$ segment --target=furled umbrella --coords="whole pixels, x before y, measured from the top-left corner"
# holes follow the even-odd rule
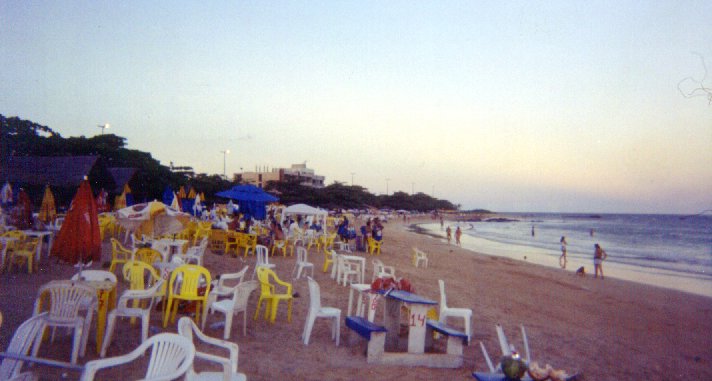
[[[56,217],[56,208],[55,199],[49,185],[46,185],[40,209],[38,215],[38,219],[43,223],[47,224],[53,221]]]
[[[199,194],[195,196],[194,203],[192,209],[194,217],[195,216],[200,216],[201,213],[203,208],[201,204],[201,199]]]
[[[79,188],[71,203],[68,211],[51,251],[51,256],[55,256],[61,261],[71,264],[80,264],[92,261],[99,261],[101,257],[101,241],[97,207],[90,184],[86,178],[81,183]]]
[[[173,192],[172,195],[172,199],[170,205],[170,207],[178,211],[181,211],[180,204],[179,206],[178,198],[175,192]]]
[[[10,212],[15,222],[15,226],[20,230],[30,229],[33,225],[32,208],[32,204],[30,199],[28,195],[23,188],[21,188],[17,197],[17,202]]]
[[[196,192],[194,188],[192,186],[186,198],[193,199],[196,197]]]

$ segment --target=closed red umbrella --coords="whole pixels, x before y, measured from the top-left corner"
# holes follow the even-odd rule
[[[101,241],[98,217],[97,206],[88,181],[83,180],[71,204],[51,251],[51,255],[57,257],[61,260],[70,264],[75,264],[79,262],[99,261],[101,257]]]

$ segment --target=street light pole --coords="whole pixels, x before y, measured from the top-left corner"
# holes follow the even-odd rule
[[[226,155],[230,153],[230,149],[226,149],[219,152],[223,153],[224,160],[223,161],[223,178],[226,179],[227,179],[226,174]]]
[[[103,135],[104,134],[104,130],[110,128],[110,124],[108,123],[106,123],[102,125],[98,125],[98,127],[102,129],[102,130],[101,134]]]

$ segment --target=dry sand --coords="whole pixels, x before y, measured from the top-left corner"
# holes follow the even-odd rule
[[[299,341],[308,305],[308,288],[305,278],[293,282],[295,289],[301,296],[295,300],[292,323],[286,322],[286,308],[281,307],[275,325],[249,317],[247,336],[241,335],[241,315],[234,321],[231,339],[240,345],[239,370],[253,380],[391,380],[403,377],[409,380],[470,379],[472,370],[484,371],[486,366],[478,344],[482,340],[493,359],[500,355],[495,329],[495,323],[501,323],[514,345],[522,349],[518,326],[526,325],[533,360],[572,372],[582,372],[588,380],[712,380],[712,299],[700,296],[608,278],[604,281],[517,261],[477,254],[446,243],[441,239],[414,233],[403,223],[394,221],[385,225],[382,261],[396,267],[396,274],[411,281],[417,293],[439,301],[437,279],[445,279],[449,306],[473,309],[473,340],[464,353],[464,365],[458,369],[437,369],[371,365],[366,363],[364,342],[341,323],[342,344],[337,348],[330,339],[328,322],[317,319],[308,347]],[[55,263],[43,256],[39,273],[31,275],[16,271],[0,275],[0,307],[5,319],[0,331],[0,347],[4,350],[16,327],[30,315],[38,286],[50,280],[68,278],[76,271],[72,267]],[[324,256],[312,249],[310,259],[317,268],[314,276],[321,286],[322,305],[340,307],[346,313],[349,289],[338,285],[320,270]],[[109,352],[110,356],[128,352],[139,343],[140,327],[121,322]],[[241,259],[206,253],[206,265],[214,275],[238,271],[246,264],[253,265],[254,258]],[[65,361],[69,359],[71,335],[59,335],[54,344],[44,342],[39,355]],[[142,363],[100,374],[100,379],[136,379],[142,376]],[[412,245],[430,253],[430,268],[415,268],[410,262]],[[280,278],[290,280],[295,258],[273,257]],[[63,371],[37,366],[32,368],[46,380],[61,379]],[[93,338],[81,363],[97,358]],[[151,326],[160,327],[161,312],[153,312]],[[222,329],[205,328],[208,335],[222,337]],[[65,379],[78,379],[78,372],[65,372]],[[104,260],[110,258],[110,245],[104,244]],[[250,314],[254,313],[257,293],[251,299]],[[208,325],[220,320],[217,314],[208,318]],[[372,270],[369,257],[366,278],[370,279]],[[174,323],[166,330],[175,333]]]

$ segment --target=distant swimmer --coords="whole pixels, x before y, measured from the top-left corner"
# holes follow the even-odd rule
[[[532,225],[531,234],[532,237],[536,236],[535,235],[535,229],[534,225]]]

